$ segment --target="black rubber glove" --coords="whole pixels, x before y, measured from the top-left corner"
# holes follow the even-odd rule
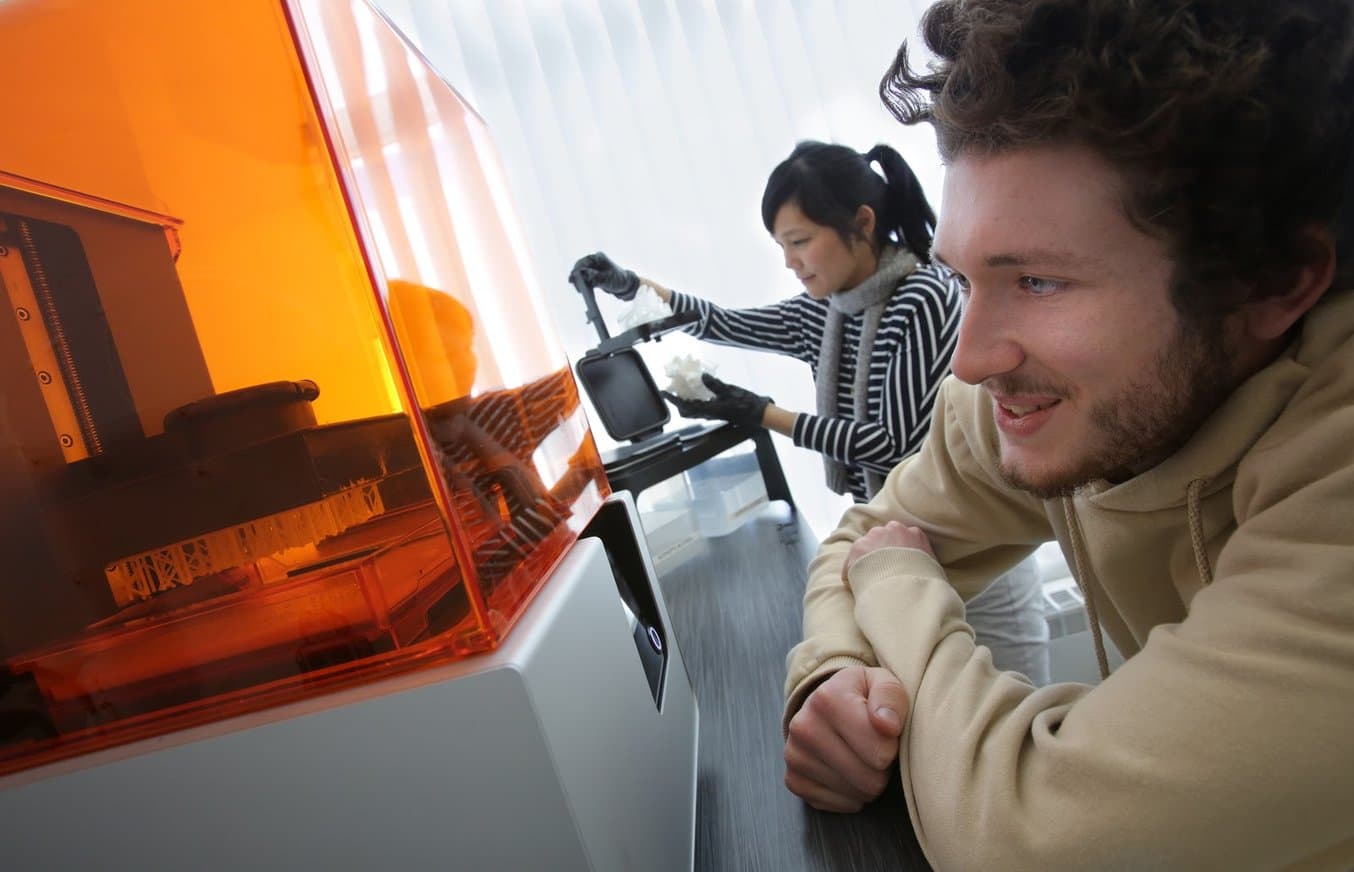
[[[706,372],[701,379],[715,396],[709,400],[685,400],[665,391],[662,395],[674,405],[683,417],[702,418],[728,421],[746,427],[761,427],[766,405],[774,402],[771,397],[758,395],[746,389],[723,382]]]
[[[620,299],[626,301],[633,299],[640,287],[639,277],[632,271],[619,267],[603,253],[597,252],[583,257],[576,261],[569,275],[569,282],[574,283],[576,279],[580,279],[590,287],[599,289]]]

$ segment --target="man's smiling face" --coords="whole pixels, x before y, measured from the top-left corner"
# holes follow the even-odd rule
[[[989,156],[961,155],[948,170],[934,251],[937,260],[953,271],[965,297],[965,311],[952,367],[957,377],[988,390],[999,435],[1003,473],[1011,484],[1048,499],[1099,479],[1122,480],[1155,465],[1179,447],[1236,385],[1227,325],[1185,322],[1169,300],[1173,266],[1164,242],[1141,231],[1129,221],[1122,204],[1122,176],[1085,146],[1029,147]]]

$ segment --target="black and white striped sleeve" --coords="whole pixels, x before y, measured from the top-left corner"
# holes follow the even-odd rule
[[[700,339],[723,345],[772,352],[793,357],[811,363],[816,362],[823,318],[806,296],[802,295],[765,306],[745,309],[725,309],[697,296],[672,291],[669,303],[675,313],[696,311],[701,319],[686,329],[688,333]]]
[[[913,287],[903,292],[897,306],[892,306],[879,333],[894,332],[895,353],[867,377],[871,395],[879,390],[879,403],[869,403],[881,413],[879,421],[797,414],[791,437],[796,445],[819,451],[847,465],[858,465],[885,474],[920,445],[928,429],[931,412],[940,383],[947,374],[957,338],[960,309],[957,297],[939,280],[924,274],[909,282]]]

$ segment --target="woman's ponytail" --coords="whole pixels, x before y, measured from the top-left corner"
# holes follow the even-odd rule
[[[880,164],[886,183],[882,213],[875,218],[888,231],[895,231],[902,242],[923,262],[929,262],[936,217],[913,170],[896,150],[886,144],[877,144],[864,155],[866,162]]]

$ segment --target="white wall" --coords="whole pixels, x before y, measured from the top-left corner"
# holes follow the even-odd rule
[[[885,112],[877,97],[878,82],[903,39],[913,39],[924,0],[376,0],[379,5],[484,117],[499,147],[539,272],[546,303],[572,360],[597,342],[580,300],[565,278],[580,255],[603,249],[619,263],[672,287],[700,294],[728,307],[755,306],[800,292],[760,222],[759,204],[767,173],[803,138],[840,142],[864,151],[876,142],[889,142],[909,160],[938,209],[941,171],[930,128],[904,129]],[[721,349],[679,335],[641,348],[660,383],[664,362],[677,353],[696,353],[717,366],[721,378],[773,395],[780,405],[798,411],[813,411],[814,393],[807,365],[771,356]],[[832,527],[849,500],[830,494],[823,485],[820,458],[777,436],[782,463],[807,520],[819,535]],[[618,307],[606,299],[602,303],[614,333]]]

